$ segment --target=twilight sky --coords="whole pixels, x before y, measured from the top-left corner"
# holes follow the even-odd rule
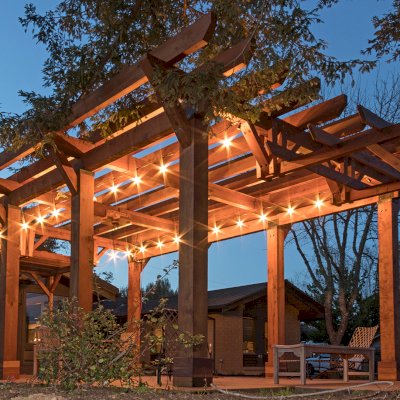
[[[43,93],[41,74],[42,64],[46,57],[45,49],[31,38],[30,32],[25,33],[18,21],[18,17],[23,15],[25,0],[2,0],[0,18],[0,107],[0,111],[20,112],[24,110],[24,105],[18,97],[18,90],[22,89],[26,91],[35,90]],[[375,15],[381,15],[390,9],[391,0],[341,0],[340,4],[326,10],[322,16],[324,23],[316,26],[314,32],[316,36],[324,39],[329,45],[327,52],[342,60],[361,57],[360,50],[367,47],[368,38],[372,37],[373,29],[371,18]],[[258,233],[211,245],[209,252],[209,289],[215,289],[254,283],[267,280],[266,257],[266,240],[265,233]],[[306,280],[305,266],[291,243],[285,247],[285,276],[299,285]],[[105,256],[98,271],[113,271],[115,285],[121,287],[127,285],[127,269],[126,260],[111,261]],[[153,281],[159,273],[177,257],[177,253],[152,259],[147,266],[142,275],[143,284]],[[41,10],[45,10],[58,2],[53,0],[31,0]],[[379,68],[379,74],[382,78],[395,69],[395,65],[382,62]],[[376,79],[376,71],[372,74],[360,77],[364,88]],[[173,271],[169,278],[174,287],[177,285],[177,271]],[[334,89],[330,97],[338,94],[339,89]],[[310,4],[316,2],[307,0]]]

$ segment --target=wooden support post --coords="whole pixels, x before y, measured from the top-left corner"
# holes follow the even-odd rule
[[[378,378],[381,380],[400,380],[400,321],[399,296],[400,284],[399,280],[398,235],[398,222],[399,200],[391,198],[391,196],[385,196],[380,198],[378,205],[378,223],[379,253],[378,271],[379,273],[380,318],[381,348],[381,360],[378,365]]]
[[[136,261],[131,256],[128,260],[128,283],[127,306],[127,316],[128,326],[127,330],[130,332],[135,332],[135,322],[139,321],[141,317],[142,300],[141,287],[141,273],[148,261],[146,260]]]
[[[0,379],[18,378],[20,371],[20,362],[17,358],[18,322],[19,308],[18,310],[19,298],[19,275],[21,212],[20,208],[12,205],[8,205],[6,211],[6,221],[5,231],[1,237],[1,255],[0,278]]]
[[[286,227],[274,226],[267,230],[267,255],[268,273],[267,296],[267,305],[268,359],[265,368],[266,376],[272,377],[274,364],[273,359],[273,350],[272,346],[276,344],[285,344],[285,292],[284,269],[284,241],[288,231]]]
[[[208,136],[200,118],[194,117],[190,122],[189,145],[180,149],[180,187],[179,210],[179,233],[180,237],[179,250],[179,280],[178,321],[179,329],[192,335],[202,334],[205,338],[202,344],[193,349],[186,349],[174,361],[174,386],[203,386],[212,382],[212,359],[208,358],[207,334],[208,328],[208,296],[207,289],[208,267]]]
[[[94,209],[93,201],[94,193],[94,177],[93,173],[81,169],[78,174],[78,190],[76,194],[72,196],[71,203],[72,208],[71,219],[71,261],[70,284],[70,297],[76,297],[79,305],[83,310],[88,312],[92,310],[93,292],[93,277],[94,247],[93,239]]]
[[[133,258],[135,257],[128,257],[128,282],[127,305],[127,333],[126,333],[135,344],[136,348],[135,352],[137,356],[137,362],[140,362],[141,330],[141,325],[140,325],[142,305],[141,280],[141,273],[150,259],[146,259],[138,261]]]

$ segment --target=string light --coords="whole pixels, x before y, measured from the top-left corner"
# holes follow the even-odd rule
[[[132,178],[132,182],[137,185],[139,185],[142,181],[139,175],[138,177],[136,174],[136,176]]]
[[[161,249],[164,245],[164,243],[160,240],[158,240],[157,245],[157,247]]]
[[[240,228],[242,228],[244,226],[244,222],[239,218],[236,222],[236,225]]]
[[[289,205],[289,207],[287,209],[287,214],[291,215],[290,216],[292,215],[294,211],[294,207],[293,207]]]
[[[22,229],[27,230],[29,228],[29,224],[27,222],[23,222],[21,225]]]
[[[109,259],[113,261],[116,261],[118,258],[117,252],[115,250],[111,250],[109,253]]]
[[[176,244],[179,244],[181,240],[181,238],[177,235],[176,235],[173,240]]]
[[[168,171],[168,166],[165,164],[161,164],[159,168],[161,173],[164,174]]]
[[[132,256],[132,252],[130,250],[126,250],[125,252],[125,256],[128,258],[130,258]]]
[[[118,192],[118,187],[114,185],[113,184],[110,188],[110,191],[115,194],[116,193]]]
[[[266,222],[268,219],[266,214],[262,213],[259,215],[259,218],[261,222]]]
[[[212,232],[216,235],[220,233],[221,231],[220,227],[219,227],[215,225],[214,226],[212,229]]]
[[[97,197],[95,196],[93,196],[93,201],[96,202],[97,201]]]
[[[232,138],[230,138],[226,137],[225,139],[221,141],[222,146],[226,148],[229,148],[231,146],[232,142]]]
[[[45,220],[46,219],[42,216],[38,216],[36,219],[37,223],[42,224]]]
[[[54,209],[52,213],[53,218],[54,217],[58,217],[60,215],[61,211],[58,209]]]
[[[147,248],[143,245],[141,245],[139,249],[141,253],[145,253],[146,249]]]
[[[318,199],[315,201],[315,205],[319,210],[323,205],[324,204],[323,200],[319,199],[321,198],[316,198]]]

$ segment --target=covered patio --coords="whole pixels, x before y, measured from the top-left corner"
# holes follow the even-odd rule
[[[168,71],[187,56],[205,47],[215,28],[214,17],[209,13],[179,34],[145,55],[139,64],[126,66],[125,70],[75,104],[64,130],[52,134],[54,145],[46,148],[46,157],[35,161],[0,181],[0,216],[2,227],[0,285],[0,377],[19,376],[21,363],[18,357],[18,292],[20,275],[27,275],[46,288],[49,300],[63,273],[70,276],[70,297],[76,297],[84,310],[92,310],[93,269],[107,252],[124,252],[129,266],[128,285],[128,322],[140,317],[140,274],[150,258],[179,251],[179,290],[178,311],[180,328],[188,333],[207,335],[207,287],[208,247],[214,242],[265,230],[267,235],[268,303],[268,345],[285,344],[284,241],[290,224],[312,218],[374,203],[378,204],[381,361],[378,366],[378,378],[382,380],[398,380],[400,375],[400,348],[398,245],[398,192],[400,188],[400,126],[390,124],[360,105],[356,114],[341,118],[348,102],[344,95],[307,107],[305,98],[288,104],[280,93],[267,99],[258,121],[253,123],[233,114],[220,115],[217,123],[207,127],[201,118],[207,103],[195,105],[177,103],[173,106],[159,93],[156,71]],[[99,132],[92,133],[85,140],[69,135],[67,131],[149,81],[156,94],[143,100],[138,118],[130,118],[105,139]],[[212,381],[212,365],[206,340],[202,345],[174,359],[174,386],[202,386]],[[251,42],[245,40],[217,55],[210,61],[220,66],[221,80],[245,67],[251,58]],[[40,143],[0,154],[0,169],[4,169],[34,153]],[[49,237],[71,242],[71,255],[58,254],[38,249]],[[273,364],[270,358],[265,367],[267,379],[246,378],[250,382],[266,385],[272,377]],[[303,84],[318,92],[320,83],[316,79]],[[232,388],[243,378],[215,378],[215,382],[232,379]],[[283,75],[276,81],[275,89],[284,84]]]

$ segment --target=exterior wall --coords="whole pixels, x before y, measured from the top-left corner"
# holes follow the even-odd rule
[[[216,374],[231,375],[239,374],[243,373],[243,328],[242,309],[219,314],[209,314],[209,316],[215,320],[215,331],[214,360],[215,370]]]
[[[246,374],[254,374],[257,368],[243,368],[243,313],[241,309],[237,310],[224,313],[209,314],[209,317],[213,319],[214,329],[215,330],[212,356],[214,357],[214,369],[217,374],[227,375]],[[296,307],[286,304],[285,312],[286,342],[288,344],[300,343],[300,322],[298,318],[299,312]],[[211,333],[211,329],[209,329],[209,337]],[[266,312],[263,317],[266,319]],[[267,327],[266,321],[264,326]],[[263,368],[259,370],[262,372]]]
[[[19,319],[19,324],[18,351],[19,359],[21,363],[21,374],[31,374],[33,370],[33,343],[28,337],[28,328],[29,322],[27,312],[27,293],[33,293],[41,295],[47,302],[47,297],[38,285],[34,284],[20,284],[20,296]],[[68,297],[69,293],[69,288],[61,284],[56,287],[55,296],[59,296]]]
[[[298,309],[291,305],[286,304],[285,311],[285,330],[286,344],[296,344],[300,342],[300,322],[298,318],[299,314]]]

